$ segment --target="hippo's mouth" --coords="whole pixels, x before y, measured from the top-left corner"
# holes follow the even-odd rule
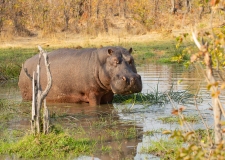
[[[111,89],[114,94],[128,95],[129,94],[138,93],[142,91],[142,85],[140,86],[130,86],[122,88],[118,88],[111,84]]]

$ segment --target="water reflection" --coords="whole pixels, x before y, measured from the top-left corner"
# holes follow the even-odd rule
[[[129,112],[123,112],[122,108],[126,106],[120,104],[106,105],[91,107],[87,104],[47,104],[53,117],[52,120],[55,123],[60,123],[69,128],[80,125],[84,128],[85,132],[93,132],[90,128],[93,124],[98,125],[104,125],[112,129],[120,129],[122,130],[130,127],[130,122],[136,125],[137,130],[142,130],[145,132],[155,130],[175,129],[180,127],[177,123],[169,124],[165,124],[157,118],[162,117],[170,116],[173,107],[170,103],[163,107],[155,106],[130,105],[133,109]],[[187,90],[192,93],[202,97],[204,99],[203,103],[197,106],[210,127],[213,127],[212,112],[209,108],[211,103],[209,94],[206,89],[206,83],[203,74],[197,69],[186,69],[180,65],[163,65],[147,64],[137,68],[142,77],[143,85],[143,93],[155,91],[164,92],[169,90],[172,86],[174,91],[183,90]],[[158,158],[151,155],[141,154],[141,148],[151,145],[151,139],[160,138],[161,134],[151,136],[141,135],[139,139],[127,140],[128,139],[118,141],[110,138],[101,145],[110,146],[114,149],[109,153],[99,153],[93,157],[95,157],[103,160],[106,159],[149,159]],[[14,82],[0,85],[0,99],[13,99],[21,102],[21,97],[16,83]],[[30,127],[29,117],[21,118],[8,123],[8,127],[11,129],[18,129],[21,125],[28,128]],[[197,114],[196,110],[196,106],[187,104],[185,114]],[[201,122],[200,123],[191,125],[195,129],[204,127]],[[90,133],[90,136],[95,137],[99,136],[101,132]],[[114,121],[118,121],[116,125],[112,124]],[[105,122],[105,124],[100,124],[100,122]],[[176,107],[180,105],[175,104]],[[102,121],[103,118],[106,121]],[[120,150],[116,149],[120,148]]]
[[[113,136],[106,135],[105,129],[111,132],[111,134],[117,134],[114,132],[122,131],[128,129],[133,125],[125,123],[119,120],[119,116],[115,110],[114,106],[111,104],[104,105],[91,107],[87,104],[83,104],[48,104],[50,112],[62,117],[60,123],[69,128],[73,125],[77,126],[75,127],[81,126],[85,133],[88,133],[90,138],[94,139],[99,140],[100,137],[104,137],[105,140],[97,147],[110,146],[111,149],[109,153],[99,153],[94,157],[104,160],[111,159],[113,160],[129,158],[132,159],[135,155],[138,142],[140,142],[140,139],[118,139]],[[57,122],[60,118],[56,118]],[[87,159],[91,157],[85,157]],[[82,157],[77,158],[81,159]],[[138,129],[138,127],[135,128]]]

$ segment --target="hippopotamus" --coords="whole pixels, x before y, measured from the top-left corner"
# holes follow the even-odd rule
[[[60,103],[79,103],[86,102],[93,106],[103,104],[112,103],[114,94],[121,94],[123,95],[141,92],[142,88],[142,83],[141,76],[137,72],[134,61],[134,59],[131,54],[132,52],[132,47],[128,50],[122,47],[116,47],[108,46],[110,47],[78,49],[73,49],[65,48],[52,51],[47,54],[49,59],[50,66],[50,70],[52,77],[52,86],[46,98],[47,102]],[[31,76],[36,69],[38,62],[39,56],[38,54],[26,60],[20,73],[18,85],[20,89],[23,100],[32,100],[32,87]],[[44,89],[47,84],[46,72],[43,57],[40,62],[40,69],[41,67],[40,76],[41,74],[40,80],[41,88]]]

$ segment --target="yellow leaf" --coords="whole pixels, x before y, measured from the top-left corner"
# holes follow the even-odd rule
[[[181,106],[179,109],[180,112],[184,111],[186,108],[187,107]]]
[[[223,127],[225,125],[225,121],[220,121],[220,123]]]
[[[194,134],[194,132],[192,131],[190,132],[189,132],[185,135],[188,136]]]
[[[177,84],[182,84],[180,83],[184,80],[179,80],[178,79]]]
[[[221,89],[225,89],[225,82],[223,82],[221,86]]]
[[[220,0],[211,0],[211,5],[213,6],[219,3]]]
[[[171,114],[178,115],[178,110],[176,109],[172,109],[172,110]]]
[[[219,84],[220,83],[216,82],[212,84],[213,86],[217,87]]]
[[[161,133],[163,134],[171,134],[171,131],[170,130],[166,130]]]
[[[217,92],[214,92],[210,95],[214,98],[218,98],[219,94],[220,96],[220,91],[215,91]]]
[[[207,86],[207,90],[210,90],[212,86],[213,85],[209,84]]]
[[[198,147],[194,145],[191,147],[191,150],[195,151],[198,150]]]
[[[180,155],[181,158],[185,157],[186,155],[187,157],[187,153],[185,153],[181,152]]]

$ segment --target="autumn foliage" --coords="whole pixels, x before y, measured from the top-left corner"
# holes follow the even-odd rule
[[[184,15],[185,16],[199,17],[203,12],[198,9],[204,7],[204,14],[210,10],[208,2],[197,0],[188,1],[176,0],[169,1],[161,0],[155,0],[151,1],[147,0],[72,0],[0,0],[0,34],[9,34],[23,36],[34,36],[40,34],[45,35],[51,33],[62,32],[69,31],[73,33],[89,34],[96,35],[100,33],[105,33],[118,34],[118,32],[125,32],[131,34],[142,34],[151,30],[156,30],[164,28],[169,30],[177,24],[178,28],[180,23],[176,23],[177,20],[182,20]]]

